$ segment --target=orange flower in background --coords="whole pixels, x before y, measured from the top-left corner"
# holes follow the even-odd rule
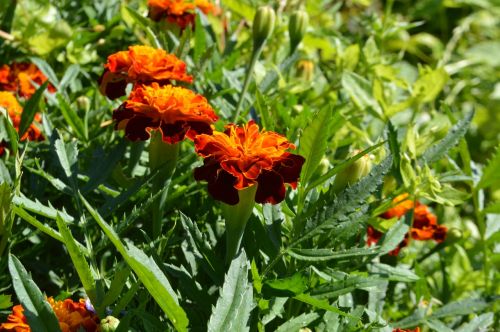
[[[29,98],[36,92],[36,87],[31,83],[33,82],[41,86],[47,79],[43,73],[34,64],[28,63],[13,63],[11,66],[3,65],[0,69],[0,90],[17,93],[22,97]],[[55,92],[55,88],[49,84],[48,89],[51,92]]]
[[[271,131],[265,131],[259,132],[259,127],[255,122],[251,121],[242,127],[232,124],[226,126],[225,132],[214,131],[212,135],[197,135],[194,140],[196,152],[204,158],[204,165],[195,169],[194,178],[199,181],[204,180],[208,182],[208,191],[216,199],[235,206],[239,201],[238,191],[254,185],[258,185],[255,198],[256,203],[266,203],[277,204],[285,198],[285,182],[295,188],[305,159],[301,156],[289,153],[287,149],[295,149],[294,145],[283,136]]]
[[[139,85],[134,88],[130,96],[113,114],[113,118],[116,122],[115,129],[124,129],[127,138],[133,141],[140,140],[147,140],[150,136],[149,130],[161,130],[163,141],[173,144],[181,141],[186,137],[193,140],[196,135],[204,133],[212,134],[212,125],[218,118],[205,98],[186,88],[169,85],[161,86],[156,82],[151,85]]]
[[[418,327],[414,328],[416,329],[401,329],[399,328],[393,329],[393,332],[420,332],[420,328]]]
[[[186,74],[186,64],[175,56],[161,49],[157,49],[147,46],[136,45],[129,47],[128,51],[120,51],[109,56],[105,65],[105,71],[99,80],[100,92],[111,99],[115,99],[124,95],[127,83],[142,83],[146,84],[156,82],[163,85],[169,84],[172,80],[192,83],[193,77]]]
[[[84,299],[80,299],[79,303],[69,299],[62,301],[55,301],[51,296],[47,300],[51,306],[59,322],[62,332],[77,332],[81,331],[90,332],[95,332],[99,331],[99,319],[93,310],[88,308]],[[31,331],[23,312],[24,310],[20,304],[13,307],[12,314],[8,315],[7,322],[0,324],[0,331],[29,332]]]
[[[164,19],[179,26],[181,30],[185,29],[188,25],[194,25],[195,19],[195,9],[197,8],[205,14],[212,14],[217,15],[219,12],[219,8],[207,0],[197,0],[193,1],[177,0],[148,0],[149,16],[153,21],[160,21]]]
[[[7,322],[0,324],[0,331],[8,331],[23,332],[27,332],[31,331],[23,312],[24,310],[21,305],[17,305],[12,308],[12,314],[8,315]]]
[[[7,112],[12,122],[14,128],[18,131],[20,126],[22,113],[23,109],[13,94],[5,91],[0,91],[0,107],[3,107]],[[23,135],[20,139],[22,141],[26,140],[33,141],[40,141],[45,140],[42,133],[38,126],[33,123]],[[4,151],[6,144],[5,142],[0,142],[0,155],[2,155]],[[41,115],[36,113],[34,120],[37,123],[41,123]]]
[[[401,248],[405,247],[408,243],[408,236],[411,236],[415,240],[425,241],[428,240],[433,240],[439,243],[443,242],[446,239],[447,227],[438,224],[436,215],[429,211],[427,206],[417,201],[414,203],[412,200],[406,199],[410,196],[406,193],[400,195],[393,199],[394,206],[382,214],[381,217],[385,219],[400,218],[405,215],[408,211],[414,209],[413,224],[405,238],[399,245],[399,246],[388,254],[396,256]],[[367,233],[367,245],[370,246],[377,243],[383,234],[371,226],[368,226]]]

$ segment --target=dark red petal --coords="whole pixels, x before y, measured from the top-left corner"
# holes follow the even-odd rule
[[[198,135],[202,134],[206,134],[210,135],[214,132],[210,124],[203,122],[187,122],[185,127],[189,127],[189,129],[186,134],[186,138],[187,137],[192,140]]]
[[[433,235],[433,239],[437,242],[439,243],[443,242],[446,238],[447,232],[447,227],[438,225],[434,231]]]
[[[283,159],[281,160],[273,166],[273,170],[281,175],[284,183],[289,183],[294,188],[295,188],[301,172],[302,167],[305,161],[305,158],[299,155],[292,154],[288,153],[285,153]]]
[[[161,124],[160,128],[162,132],[163,141],[173,144],[179,142],[183,140],[186,133],[186,130],[183,125],[184,122],[179,121],[173,124],[165,123]]]
[[[113,111],[112,119],[116,121],[115,128],[116,129],[118,129],[118,127],[121,121],[130,119],[134,117],[135,115],[134,111],[126,108],[126,103],[122,103],[116,110]]]
[[[123,76],[112,73],[107,69],[98,80],[99,88],[102,94],[106,95],[110,99],[115,99],[125,95],[126,93],[126,89],[127,83]]]
[[[197,181],[203,180],[208,181],[208,191],[214,199],[219,200],[230,205],[236,205],[239,201],[238,190],[233,187],[236,180],[232,175],[221,169],[219,164],[214,158],[206,158],[203,166],[199,167],[194,170],[194,176]]]
[[[150,128],[158,128],[159,122],[152,119],[148,117],[139,116],[135,116],[128,121],[125,128],[125,136],[129,139],[133,141],[142,140],[146,140],[150,138],[150,133],[145,129]]]
[[[259,177],[257,178],[258,186],[255,199],[256,203],[268,203],[275,204],[279,203],[284,200],[286,191],[284,184],[283,179],[280,174],[273,171],[263,170]]]

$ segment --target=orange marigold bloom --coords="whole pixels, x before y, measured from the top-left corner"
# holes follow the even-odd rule
[[[5,91],[0,91],[0,106],[6,109],[8,114],[12,121],[13,126],[18,132],[20,126],[22,113],[23,109],[13,94]],[[40,141],[44,140],[43,134],[39,128],[33,123],[23,135],[20,139],[22,141],[26,140],[33,141]],[[0,142],[0,155],[2,155],[6,146],[5,142]],[[35,114],[34,122],[41,123],[41,114]]]
[[[0,90],[14,92],[25,98],[29,98],[36,92],[36,88],[32,83],[32,81],[41,86],[47,79],[45,75],[33,64],[29,63],[13,63],[11,66],[3,65],[0,69]],[[54,92],[55,88],[49,84],[48,89],[50,92]]]
[[[141,83],[146,84],[156,82],[163,85],[168,84],[173,80],[192,83],[193,77],[186,74],[186,64],[175,56],[161,49],[157,49],[147,46],[135,45],[137,46],[130,46],[128,50],[115,53],[109,56],[105,65],[105,70],[99,81],[101,93],[107,96],[111,99],[115,99],[124,95],[127,83]]]
[[[439,243],[443,242],[446,239],[447,227],[438,224],[436,215],[429,211],[427,206],[417,201],[414,203],[412,200],[406,199],[410,196],[406,193],[398,196],[393,200],[394,206],[382,214],[381,217],[385,219],[399,218],[403,216],[409,211],[414,209],[414,216],[413,224],[409,232],[404,239],[395,250],[392,251],[388,254],[397,255],[400,249],[406,246],[408,242],[408,236],[411,236],[413,239],[423,241],[431,239]],[[371,246],[373,244],[377,243],[380,238],[383,234],[372,227],[370,225],[367,230],[367,245]]]
[[[85,301],[81,298],[79,302],[75,302],[71,299],[67,299],[63,301],[55,301],[51,296],[47,300],[51,306],[59,322],[62,332],[77,332],[81,331],[90,332],[95,332],[99,331],[99,319],[93,311],[87,309]],[[0,331],[31,332],[31,329],[27,323],[27,320],[23,313],[24,309],[20,304],[13,307],[13,312],[7,317],[7,322],[0,324]]]
[[[195,8],[197,8],[205,14],[212,14],[217,15],[219,12],[219,8],[207,0],[197,0],[193,1],[179,0],[148,0],[149,16],[152,20],[157,21],[164,19],[171,23],[178,25],[181,29],[185,29],[188,25],[194,25],[195,19]]]
[[[218,119],[205,97],[185,88],[169,85],[161,86],[157,83],[153,83],[149,86],[145,85],[139,85],[134,88],[129,97],[113,114],[113,118],[116,122],[115,129],[124,129],[126,137],[132,141],[141,140],[147,140],[150,136],[150,129],[159,129],[162,133],[163,141],[173,144],[181,141],[186,137],[192,140],[196,135],[204,133],[212,134],[212,123]]]
[[[295,149],[294,145],[283,136],[271,131],[265,131],[259,132],[259,127],[255,122],[251,121],[243,127],[232,124],[226,126],[225,132],[214,131],[212,135],[197,135],[194,140],[196,152],[204,158],[204,165],[195,169],[194,175],[196,180],[204,180],[208,182],[208,191],[216,199],[235,206],[239,201],[238,191],[254,185],[258,185],[255,198],[255,202],[277,204],[285,198],[285,182],[295,188],[305,159],[301,156],[286,152],[287,149]]]
[[[393,332],[420,332],[420,328],[418,327],[414,328],[416,329],[403,329],[397,328],[393,329]]]

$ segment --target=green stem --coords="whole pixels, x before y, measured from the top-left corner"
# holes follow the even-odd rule
[[[237,254],[238,254],[243,236],[246,224],[252,213],[253,207],[255,203],[255,197],[257,185],[252,186],[238,191],[239,201],[236,205],[223,204],[222,209],[225,218],[226,232],[226,262],[228,265]]]
[[[252,53],[251,61],[247,70],[244,82],[242,91],[239,98],[235,111],[235,115],[232,122],[236,123],[240,115],[241,111],[241,107],[243,103],[244,97],[248,89],[250,81],[250,79],[252,75],[254,67],[259,57],[262,50],[262,47],[255,49]]]
[[[164,187],[169,185],[170,179],[175,169],[179,152],[179,143],[171,144],[163,142],[162,135],[159,131],[152,132],[149,148],[149,167],[152,172],[156,170],[160,169],[160,173],[154,180],[152,184],[152,195],[164,189]],[[151,234],[153,239],[157,239],[161,233],[162,220],[164,205],[166,199],[167,191],[166,191],[154,201],[152,205],[152,223],[150,228]]]

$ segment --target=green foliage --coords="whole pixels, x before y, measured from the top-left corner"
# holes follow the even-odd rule
[[[9,254],[9,270],[17,297],[25,310],[25,315],[29,324],[32,329],[42,332],[55,331],[53,332],[61,331],[59,325],[58,321],[51,307],[44,297],[41,292],[19,260],[11,254]]]
[[[499,170],[500,95],[498,50],[500,34],[500,6],[492,1],[305,1],[267,2],[260,0],[220,1],[220,14],[193,12],[194,27],[181,28],[168,19],[152,20],[145,1],[69,1],[26,0],[0,2],[0,67],[14,63],[34,63],[50,83],[30,77],[36,92],[30,99],[19,91],[11,91],[24,108],[20,120],[12,117],[4,106],[0,107],[0,323],[5,322],[12,305],[23,304],[33,331],[57,331],[57,322],[42,294],[59,299],[90,299],[101,319],[108,311],[121,320],[117,331],[302,331],[388,331],[420,327],[421,331],[493,331],[498,324],[500,191]],[[298,148],[288,151],[306,158],[296,188],[286,185],[285,199],[278,204],[248,204],[248,219],[241,242],[242,252],[231,262],[225,262],[225,252],[235,241],[227,238],[223,208],[208,192],[206,183],[194,181],[193,171],[203,163],[189,138],[167,151],[159,140],[157,155],[150,159],[150,140],[133,142],[123,136],[123,121],[117,129],[113,113],[127,98],[109,99],[99,92],[99,82],[108,56],[134,45],[148,45],[166,50],[186,63],[187,72],[195,78],[193,84],[169,82],[203,95],[219,117],[214,129],[220,131],[232,121],[242,124],[252,120],[265,129],[281,134]],[[259,6],[271,5],[277,17],[263,48],[254,53],[251,23]],[[417,240],[414,231],[422,222],[423,209],[427,217],[448,229],[447,239]],[[406,193],[420,203],[402,216],[388,218],[396,197]],[[352,183],[342,177],[361,158],[374,166],[369,174]],[[170,159],[178,147],[178,158],[172,175],[150,166],[157,160]],[[309,24],[290,35],[289,27],[297,24],[296,12],[307,13]],[[29,133],[38,112],[43,141],[33,141]],[[0,76],[0,91],[7,86]],[[239,159],[238,167],[251,167]],[[24,262],[28,272],[10,252]],[[155,232],[150,226],[154,214]]]
[[[249,266],[245,252],[242,250],[239,255],[232,260],[224,280],[224,283],[220,292],[220,296],[214,308],[210,319],[208,323],[207,331],[220,331],[224,330],[241,331],[249,331],[248,322],[252,306],[253,295],[251,286],[248,282],[248,276]]]

